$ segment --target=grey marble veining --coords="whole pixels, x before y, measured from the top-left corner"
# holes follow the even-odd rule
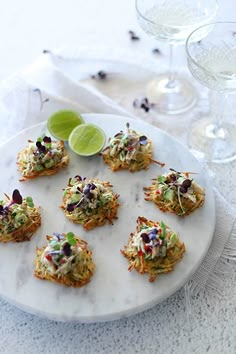
[[[54,176],[39,178],[31,181],[19,182],[20,175],[16,170],[15,164],[17,152],[24,147],[28,139],[36,139],[45,129],[45,124],[41,124],[23,132],[0,148],[0,153],[2,157],[0,161],[0,170],[6,172],[1,174],[1,196],[4,192],[11,195],[13,189],[18,188],[23,196],[32,195],[35,205],[41,206],[42,224],[29,243],[0,245],[0,294],[24,310],[53,319],[65,321],[78,320],[86,322],[102,321],[119,318],[142,311],[163,300],[180,288],[189,278],[203,259],[211,240],[214,228],[214,197],[212,189],[206,176],[200,165],[186,149],[176,141],[156,128],[142,122],[116,116],[85,114],[85,120],[99,124],[109,138],[125,127],[125,123],[129,120],[132,128],[150,137],[154,146],[154,158],[166,162],[165,168],[152,164],[148,170],[132,173],[126,171],[112,172],[99,156],[88,158],[79,157],[69,150],[71,160],[69,166]],[[147,275],[141,276],[135,272],[127,272],[128,262],[120,253],[130,234],[136,228],[136,220],[139,215],[158,221],[162,220],[178,233],[185,243],[187,251],[183,259],[176,267],[175,271],[167,275],[159,277],[155,283],[149,283]],[[37,279],[32,275],[34,270],[35,247],[45,245],[45,234],[51,234],[55,231],[60,232],[72,231],[87,241],[89,246],[93,251],[93,257],[97,267],[91,282],[86,287],[79,289],[73,289]],[[67,220],[59,207],[62,199],[62,190],[67,184],[68,179],[76,174],[110,181],[113,186],[114,193],[120,194],[119,201],[121,205],[118,212],[118,218],[113,225],[106,225],[87,232],[79,225],[74,224]],[[203,207],[184,219],[180,219],[174,215],[160,212],[153,203],[144,201],[143,187],[150,185],[152,178],[161,173],[167,171],[170,167],[184,171],[193,171],[198,173],[195,178],[202,185],[206,188],[206,201]]]

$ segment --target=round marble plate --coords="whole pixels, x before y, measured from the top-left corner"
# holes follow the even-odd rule
[[[162,131],[141,121],[119,116],[96,114],[83,115],[86,121],[98,124],[105,132],[108,138],[124,128],[128,120],[131,127],[151,138],[154,146],[154,158],[167,163],[164,168],[154,164],[147,170],[134,173],[124,171],[112,173],[99,155],[87,158],[80,157],[69,151],[71,159],[69,166],[54,176],[41,178],[19,183],[20,176],[16,169],[16,155],[26,144],[28,139],[35,139],[47,130],[45,122],[25,130],[0,147],[1,197],[5,193],[11,195],[13,189],[18,188],[23,196],[31,195],[36,205],[41,205],[42,225],[29,242],[14,244],[0,244],[0,294],[11,302],[25,311],[56,320],[90,322],[113,320],[137,313],[151,307],[165,299],[183,286],[201,263],[211,243],[215,225],[215,208],[213,191],[209,180],[199,163],[184,146]],[[172,273],[159,276],[154,283],[150,283],[146,275],[140,275],[135,271],[129,273],[127,259],[121,255],[120,250],[127,241],[130,233],[135,230],[137,216],[144,216],[152,220],[162,220],[178,233],[186,246],[186,254]],[[34,271],[35,247],[45,245],[45,236],[54,232],[68,232],[72,231],[88,242],[89,247],[93,250],[93,255],[96,266],[96,271],[90,283],[81,289],[69,288],[46,281],[39,280],[32,275]],[[80,225],[76,225],[67,220],[59,207],[62,197],[62,190],[67,184],[68,179],[76,174],[111,181],[115,193],[120,194],[119,219],[112,225],[108,225],[86,232]],[[143,187],[150,185],[151,179],[161,173],[168,171],[170,167],[178,170],[196,172],[195,179],[206,188],[206,201],[204,206],[185,218],[180,218],[174,215],[160,212],[152,203],[144,201]]]

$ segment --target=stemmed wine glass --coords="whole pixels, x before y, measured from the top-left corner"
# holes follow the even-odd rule
[[[210,24],[204,25],[192,32],[186,42],[187,60],[190,71],[196,79],[211,90],[214,94],[214,113],[209,113],[209,115],[196,120],[190,129],[189,136],[189,146],[197,152],[201,152],[206,161],[217,162],[228,162],[236,159],[236,125],[225,120],[224,111],[228,95],[236,91],[236,22],[218,22]],[[196,39],[202,37],[202,33],[209,33],[201,41],[197,42]]]
[[[159,75],[147,85],[147,97],[156,104],[157,109],[161,112],[169,114],[176,114],[184,112],[191,108],[196,102],[197,98],[197,94],[193,85],[184,77],[174,72],[173,67],[174,58],[173,47],[179,45],[184,45],[188,36],[195,28],[215,20],[218,8],[217,0],[203,0],[199,1],[183,0],[136,0],[136,11],[138,20],[141,27],[148,35],[152,36],[158,40],[168,43],[170,48],[169,61],[169,67],[168,72]]]

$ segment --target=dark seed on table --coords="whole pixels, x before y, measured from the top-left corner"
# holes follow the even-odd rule
[[[143,103],[142,103],[140,107],[141,108],[143,108],[145,112],[148,112],[150,109],[148,106]]]
[[[161,51],[157,48],[155,48],[151,51],[155,54],[161,54]]]
[[[101,70],[96,73],[98,74],[92,75],[91,74],[91,78],[94,79],[105,80],[107,77],[107,73],[105,71]]]
[[[131,30],[129,31],[128,32],[130,36],[130,38],[133,42],[134,41],[140,40],[140,37],[137,36],[134,31]]]
[[[145,97],[141,99],[135,99],[133,102],[133,106],[136,108],[142,108],[145,112],[149,112],[149,110],[155,106],[155,103],[150,103],[147,97]]]

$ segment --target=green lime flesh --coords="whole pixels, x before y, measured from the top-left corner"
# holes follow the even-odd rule
[[[105,144],[106,137],[104,131],[99,127],[93,124],[89,123],[85,123],[76,127],[71,133],[69,137],[69,145],[72,150],[79,155],[84,156],[91,156],[100,152]]]
[[[47,125],[48,130],[51,135],[57,139],[61,140],[66,141],[68,140],[71,133],[75,127],[79,125],[84,123],[84,120],[81,115],[77,112],[69,110],[61,110],[57,112],[56,112],[48,118]]]

